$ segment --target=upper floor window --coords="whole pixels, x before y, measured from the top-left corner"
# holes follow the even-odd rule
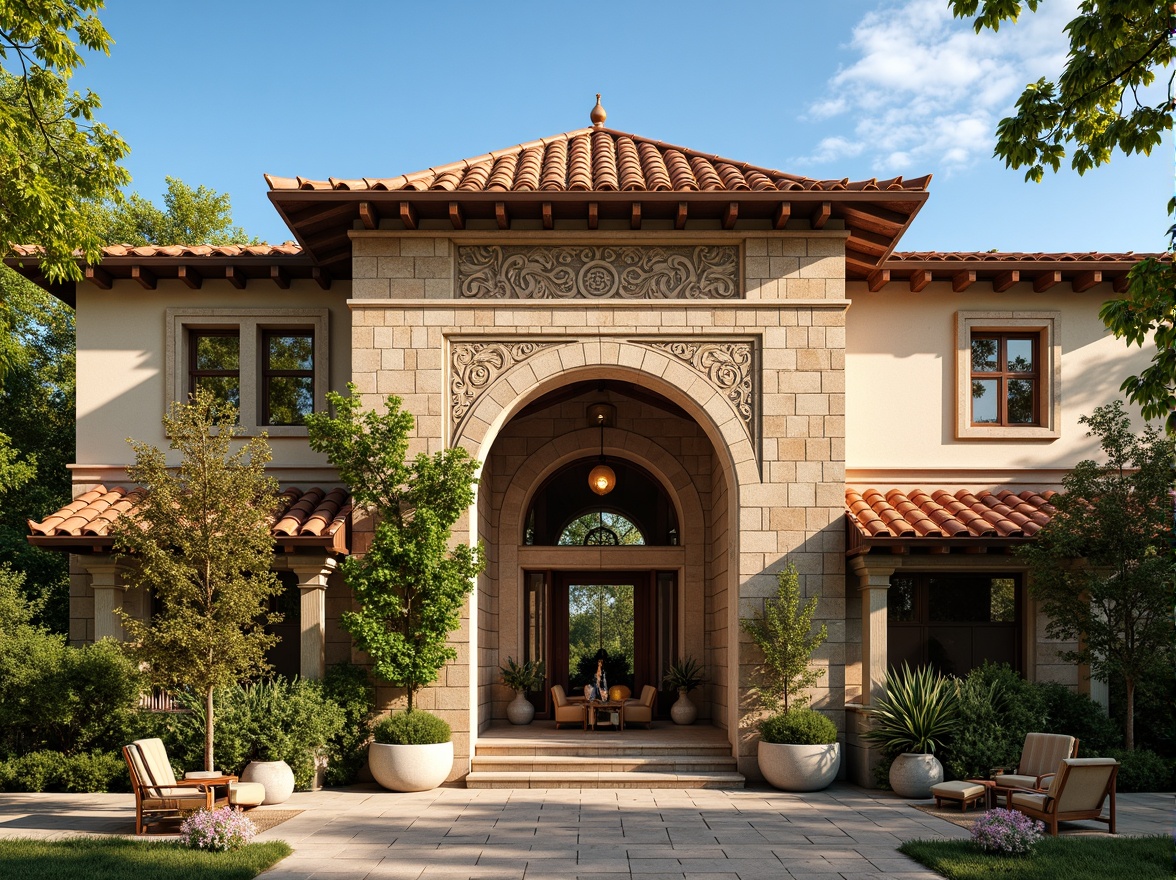
[[[956,318],[956,438],[961,439],[1052,439],[1059,436],[1060,412],[1060,312],[958,312]]]
[[[1037,351],[1040,335],[976,332],[971,337],[972,372],[971,377],[972,411],[971,420],[973,425],[1038,425],[1040,377]]]
[[[268,330],[263,332],[263,368],[262,393],[263,425],[304,425],[306,415],[314,411],[314,330],[298,331]]]
[[[236,330],[198,330],[192,332],[189,345],[190,375],[189,392],[193,393],[199,389],[208,390],[218,403],[228,403],[240,409],[240,340]]]

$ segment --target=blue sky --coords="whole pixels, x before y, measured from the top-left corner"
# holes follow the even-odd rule
[[[948,16],[946,0],[877,0],[677,2],[364,2],[116,0],[99,15],[116,41],[110,58],[92,55],[74,85],[93,89],[103,99],[101,118],[129,141],[132,189],[158,202],[168,174],[231,194],[236,222],[266,241],[280,242],[290,236],[267,200],[263,172],[318,177],[394,176],[587,125],[596,92],[602,93],[610,127],[767,167],[825,179],[933,175],[930,200],[900,244],[901,250],[1154,251],[1164,247],[1165,205],[1174,185],[1172,138],[1149,158],[1115,156],[1112,164],[1081,177],[1068,170],[1033,185],[992,157],[995,124],[1011,108],[1024,83],[1060,72],[1067,48],[1061,31],[1077,0],[1052,0],[1015,27],[980,36]]]

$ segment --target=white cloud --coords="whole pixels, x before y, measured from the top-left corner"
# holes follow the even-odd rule
[[[823,129],[840,128],[820,140],[812,153],[793,162],[817,164],[860,155],[875,156],[879,174],[917,174],[929,169],[950,173],[991,155],[997,120],[1010,114],[1024,85],[1043,76],[1055,78],[1064,65],[1068,46],[1063,27],[1075,14],[1077,0],[1045,3],[1037,13],[1024,12],[1017,25],[1003,24],[999,32],[974,33],[971,21],[952,19],[946,0],[889,0],[862,18],[853,30],[848,49],[852,60],[827,80],[826,93],[809,105],[805,119]]]

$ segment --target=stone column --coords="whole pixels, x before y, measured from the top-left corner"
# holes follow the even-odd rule
[[[298,578],[301,597],[300,607],[301,621],[300,654],[300,674],[303,679],[320,680],[325,676],[325,638],[326,606],[325,597],[328,579],[337,566],[334,558],[327,557],[323,559],[301,563],[291,560],[290,567]]]
[[[109,637],[121,641],[125,640],[125,632],[117,612],[122,609],[127,586],[123,581],[122,573],[126,570],[125,566],[111,562],[108,557],[99,557],[93,561],[85,560],[83,564],[90,576],[94,600],[94,641]]]
[[[874,698],[883,693],[886,675],[888,642],[887,637],[888,614],[887,603],[891,576],[897,567],[890,558],[873,558],[867,555],[852,558],[852,567],[858,577],[861,602],[862,660],[861,704],[866,707],[870,706]]]

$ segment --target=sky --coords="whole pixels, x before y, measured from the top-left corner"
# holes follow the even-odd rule
[[[996,123],[1010,114],[1024,84],[1060,73],[1068,48],[1063,32],[1078,0],[1052,0],[997,34],[975,34],[969,22],[952,20],[945,0],[794,0],[515,2],[237,0],[114,0],[99,15],[115,41],[109,58],[91,54],[73,82],[101,96],[100,119],[128,140],[131,189],[159,203],[168,175],[231,195],[234,221],[263,240],[278,243],[292,237],[269,203],[263,175],[388,178],[586,126],[598,91],[611,128],[780,171],[826,179],[933,175],[928,202],[900,243],[899,250],[1158,251],[1165,248],[1166,203],[1173,191],[1173,138],[1148,157],[1122,157],[1081,177],[1067,168],[1036,185],[992,156]]]

